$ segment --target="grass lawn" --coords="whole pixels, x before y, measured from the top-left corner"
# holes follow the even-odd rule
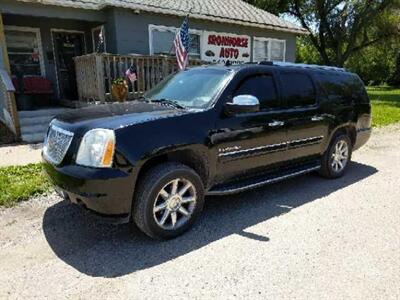
[[[374,128],[375,127],[388,125],[393,123],[400,122],[400,89],[396,89],[388,87],[371,87],[367,89],[372,104],[373,124]]]
[[[31,164],[26,166],[13,166],[0,168],[0,206],[4,206],[8,207],[12,206],[18,202],[27,200],[33,196],[46,193],[51,190],[51,186],[43,172],[41,164]]]

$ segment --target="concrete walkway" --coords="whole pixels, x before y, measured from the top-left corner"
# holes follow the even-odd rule
[[[10,166],[15,165],[26,165],[32,163],[37,163],[41,162],[41,154],[42,144],[30,144],[28,145],[18,145],[4,146],[0,146],[0,167]]]

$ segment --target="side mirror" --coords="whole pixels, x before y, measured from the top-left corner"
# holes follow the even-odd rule
[[[226,103],[225,108],[225,113],[228,115],[234,115],[243,113],[247,113],[258,112],[260,109],[260,105],[259,101],[256,96],[248,95],[240,95],[234,97],[231,102]]]

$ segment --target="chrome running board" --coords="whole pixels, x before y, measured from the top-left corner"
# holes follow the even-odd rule
[[[294,177],[309,173],[320,169],[321,168],[320,164],[311,166],[308,164],[306,168],[297,168],[293,170],[290,170],[286,172],[278,174],[266,176],[257,179],[253,179],[252,182],[248,182],[248,180],[244,182],[238,182],[235,184],[231,184],[214,188],[209,191],[205,194],[209,196],[216,195],[226,195],[238,193],[251,189],[259,188],[259,187],[277,182]]]

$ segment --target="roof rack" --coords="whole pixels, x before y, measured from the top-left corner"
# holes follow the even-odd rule
[[[294,67],[308,69],[314,69],[327,70],[341,72],[347,72],[347,70],[346,69],[332,66],[318,65],[306,64],[296,63],[282,62],[262,61],[257,64],[264,65],[271,65],[289,67]]]
[[[261,61],[257,64],[262,65],[270,65],[270,66],[274,65],[274,62],[270,61]]]

